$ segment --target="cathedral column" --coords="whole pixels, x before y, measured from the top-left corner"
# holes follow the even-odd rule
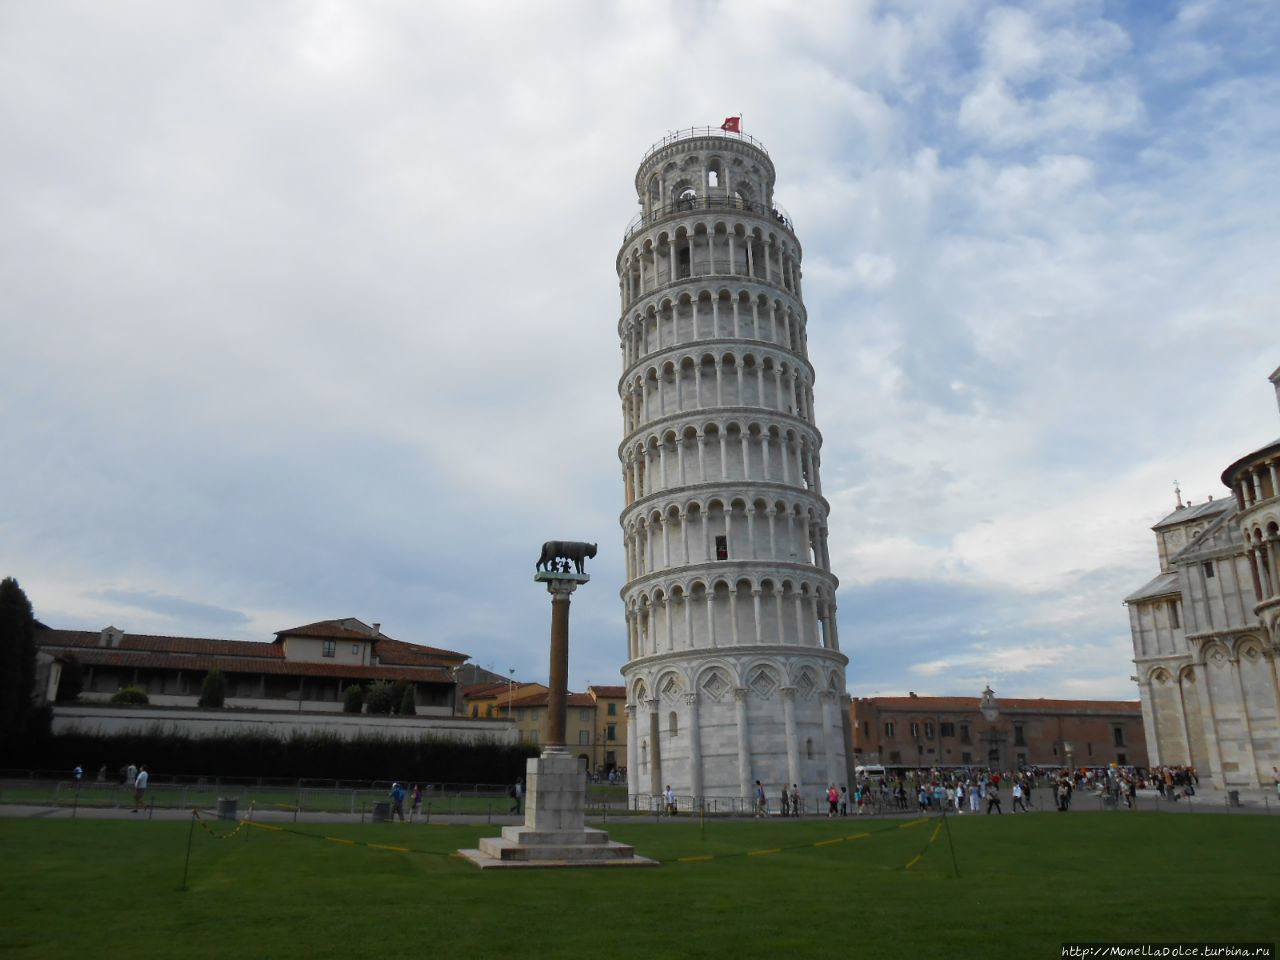
[[[682,594],[681,601],[684,612],[685,630],[686,649],[692,649],[694,645],[693,640],[692,609],[691,597],[687,594]]]
[[[701,409],[704,405],[702,401],[702,377],[701,370],[702,364],[700,358],[695,363],[694,369],[695,375],[695,408]]]
[[[712,648],[717,647],[714,613],[714,584],[707,589],[706,595],[708,626],[708,637]]]
[[[799,752],[796,728],[795,703],[796,691],[794,687],[782,687],[781,692],[784,710],[785,746],[789,784],[798,784],[801,778],[799,771]]]
[[[1240,708],[1241,719],[1244,730],[1244,739],[1247,746],[1247,753],[1249,760],[1249,786],[1256,789],[1260,786],[1260,781],[1256,754],[1253,741],[1252,726],[1249,715],[1248,704],[1245,698],[1240,670],[1239,656],[1238,652],[1228,660]]]
[[[696,435],[696,440],[698,451],[698,466],[699,472],[698,483],[704,483],[707,479],[705,465],[705,434],[699,431]]]
[[[750,744],[747,703],[748,691],[747,687],[734,687],[738,741],[738,763],[740,787],[740,796],[749,804],[753,802],[754,793],[751,784]]]
[[[691,562],[688,531],[688,512],[682,509],[679,513],[679,518],[681,530],[682,546],[682,564],[687,565]]]
[[[751,481],[751,476],[749,452],[749,435],[745,428],[740,431],[740,444],[742,457],[743,475],[743,479],[747,481]]]
[[[794,611],[797,633],[797,643],[804,646],[806,636],[804,626],[804,621],[802,609],[802,595],[798,590],[793,593]]]
[[[659,523],[661,532],[662,544],[662,560],[663,568],[666,569],[671,566],[669,543],[669,530],[667,517],[664,511],[659,517]]]

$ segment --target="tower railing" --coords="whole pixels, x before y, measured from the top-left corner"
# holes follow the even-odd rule
[[[794,234],[792,219],[781,206],[775,203],[771,208],[734,196],[697,196],[679,199],[647,212],[643,211],[637,214],[628,225],[624,233],[623,244],[641,229],[674,215],[701,210],[727,209],[757,212],[771,217]]]
[[[641,167],[654,153],[671,144],[689,139],[708,136],[748,143],[768,156],[768,151],[760,141],[746,133],[726,131],[719,127],[704,126],[681,129],[670,133],[650,146],[640,163]]]

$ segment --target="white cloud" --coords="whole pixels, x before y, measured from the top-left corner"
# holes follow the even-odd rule
[[[545,667],[542,599],[526,576],[524,553],[562,529],[607,544],[579,610],[593,634],[575,650],[574,679],[605,682],[624,656],[620,609],[616,247],[636,207],[631,180],[644,149],[669,130],[738,113],[770,150],[801,240],[835,569],[850,590],[905,580],[979,598],[932,629],[955,656],[901,647],[892,666],[844,629],[853,684],[906,689],[924,662],[938,691],[970,692],[987,662],[1043,694],[1126,688],[1126,621],[1118,600],[1155,570],[1148,525],[1170,504],[1173,479],[1201,500],[1224,465],[1277,433],[1264,377],[1276,365],[1274,323],[1280,81],[1258,51],[1275,46],[1275,24],[1251,5],[1188,5],[1158,24],[1095,4],[832,3],[798,9],[773,4],[465,5],[386,8],[336,2],[300,7],[144,4],[108,13],[50,3],[12,8],[0,40],[0,281],[7,292],[0,332],[0,423],[15,470],[0,473],[0,572],[21,578],[40,611],[59,623],[182,631],[160,614],[104,599],[153,595],[245,615],[252,636],[329,615],[381,620],[394,635],[455,648],[535,678]]]

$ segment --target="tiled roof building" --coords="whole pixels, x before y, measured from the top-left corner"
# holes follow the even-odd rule
[[[976,766],[1008,771],[1030,766],[1045,767],[1100,767],[1115,763],[1122,766],[1146,767],[1148,760],[1139,701],[1056,700],[1011,698],[994,700],[993,720],[983,715],[983,701],[977,697],[932,697],[911,695],[904,697],[855,698],[850,709],[857,763],[910,767]]]
[[[379,624],[367,625],[353,617],[313,623],[277,632],[273,642],[261,642],[130,634],[111,626],[97,632],[42,628],[37,631],[37,646],[48,673],[45,693],[53,700],[62,666],[74,659],[83,670],[82,701],[106,700],[120,688],[135,686],[144,689],[155,706],[195,706],[207,672],[217,668],[227,676],[227,707],[324,711],[341,711],[344,690],[350,685],[381,681],[405,681],[412,684],[418,714],[452,717],[458,700],[453,670],[466,662],[467,654],[396,640],[382,633]]]

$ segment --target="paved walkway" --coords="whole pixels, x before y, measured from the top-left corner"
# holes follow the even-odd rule
[[[1240,790],[1240,806],[1229,805],[1227,792],[1208,787],[1198,790],[1194,797],[1173,802],[1161,799],[1155,790],[1138,790],[1136,798],[1136,810],[1182,815],[1203,813],[1237,815],[1280,815],[1280,804],[1270,790]],[[0,818],[131,820],[145,819],[183,822],[191,817],[191,808],[157,807],[134,811],[128,807],[77,807],[66,805],[26,803],[0,803]],[[254,808],[252,818],[261,822],[312,824],[327,823],[358,824],[373,822],[368,814],[282,810],[277,808]],[[523,823],[523,817],[503,814],[433,814],[405,822],[406,826],[436,824],[490,825],[498,827]],[[697,814],[683,813],[676,817],[630,814],[607,818],[588,816],[588,823],[697,823]],[[1076,790],[1070,812],[1100,811],[1127,812],[1123,804],[1116,811],[1090,792]],[[1056,812],[1049,788],[1034,790],[1032,813]],[[911,819],[921,815],[913,808],[860,817],[852,815],[842,819]],[[1001,791],[1003,815],[1012,814],[1012,799],[1007,791]],[[217,809],[201,807],[200,814],[205,821],[217,821]],[[965,811],[964,816],[985,815],[985,801],[978,815]],[[824,819],[809,814],[803,820]],[[240,816],[248,816],[248,810],[240,809]],[[748,815],[736,819],[751,819]]]

